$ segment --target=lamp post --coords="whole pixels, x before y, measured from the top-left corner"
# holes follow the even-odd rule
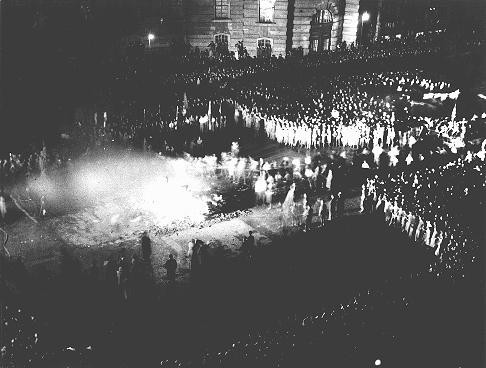
[[[151,48],[151,40],[152,42],[155,38],[155,35],[152,33],[150,33],[147,35],[148,43],[149,48]]]
[[[360,40],[360,45],[364,44],[363,43],[363,26],[364,22],[366,22],[370,19],[370,15],[369,13],[365,11],[361,16],[361,23]]]

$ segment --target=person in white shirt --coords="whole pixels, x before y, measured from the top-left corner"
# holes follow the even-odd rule
[[[381,153],[382,155],[383,150],[380,144],[382,142],[380,141],[379,141],[377,146],[376,144],[372,150],[372,151],[374,158],[375,164],[377,165],[379,164],[379,160]]]

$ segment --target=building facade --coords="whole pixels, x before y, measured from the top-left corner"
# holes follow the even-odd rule
[[[292,48],[302,48],[304,52],[333,49],[342,41],[349,43],[356,41],[359,9],[359,0],[186,0],[182,10],[185,26],[185,40],[193,47],[206,48],[211,42],[218,43],[226,43],[230,51],[236,51],[236,43],[241,41],[252,57],[266,52],[275,55],[284,55]]]
[[[266,55],[284,55],[292,49],[301,48],[304,53],[334,49],[342,42],[365,44],[381,37],[389,37],[456,27],[462,28],[484,23],[482,16],[486,1],[482,0],[142,0],[3,0],[3,4],[35,8],[36,11],[60,6],[78,8],[83,18],[96,17],[101,14],[129,12],[137,26],[138,31],[125,35],[134,40],[141,40],[150,48],[168,47],[176,40],[206,50],[211,43],[227,45],[230,51],[237,52],[236,43],[241,42],[251,56]],[[150,34],[151,42],[147,41]]]

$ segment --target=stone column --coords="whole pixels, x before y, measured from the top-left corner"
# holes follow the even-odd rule
[[[359,18],[359,0],[346,0],[343,27],[343,40],[349,45],[354,42],[356,44],[357,35]]]
[[[383,5],[383,0],[378,0],[377,7],[377,15],[375,31],[374,37],[374,41],[376,41],[378,40],[380,35],[381,21],[381,13]]]

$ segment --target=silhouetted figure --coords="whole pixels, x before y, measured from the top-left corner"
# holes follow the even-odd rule
[[[253,235],[253,231],[249,231],[249,236],[244,238],[242,249],[244,255],[249,263],[251,263],[253,259],[255,252],[256,244],[255,239]]]
[[[209,246],[207,243],[201,242],[202,243],[198,253],[199,257],[198,256],[199,266],[204,270],[206,270],[206,268],[209,262]]]
[[[311,229],[314,213],[314,211],[313,206],[310,206],[308,210],[307,217],[306,216],[305,230],[307,231]]]
[[[344,196],[342,192],[340,192],[338,193],[337,210],[337,216],[340,217],[344,216],[345,204],[345,200]]]
[[[165,262],[164,267],[167,271],[167,276],[170,282],[175,282],[176,272],[177,267],[177,263],[172,254],[170,254],[169,257],[169,259]]]
[[[199,257],[199,253],[202,243],[200,240],[195,240],[192,248],[191,259],[191,273],[197,273],[199,269],[200,263]]]
[[[253,251],[255,247],[255,239],[253,235],[253,231],[249,231],[249,235],[247,239],[249,249],[251,249]]]
[[[122,266],[119,266],[119,267],[116,273],[117,279],[117,284],[120,295],[123,301],[128,299],[128,292],[127,288],[128,278],[127,274]]]
[[[331,206],[331,218],[334,219],[338,216],[338,204],[340,193],[340,192],[333,196],[332,195]]]
[[[147,232],[144,232],[141,239],[142,257],[144,260],[148,260],[150,257],[152,253],[151,244],[151,240],[148,235]]]

